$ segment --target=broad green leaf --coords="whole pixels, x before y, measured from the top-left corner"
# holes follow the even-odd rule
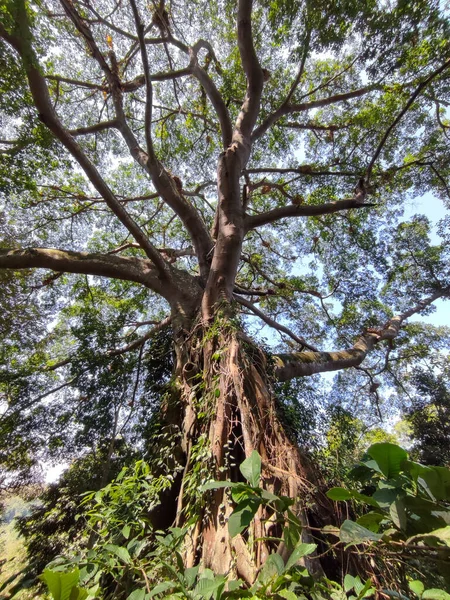
[[[409,581],[408,584],[409,588],[420,598],[422,595],[424,591],[424,585],[421,581],[417,580],[412,580],[414,581]]]
[[[72,600],[71,594],[74,589],[74,600],[82,600],[87,597],[87,592],[76,587],[79,580],[79,570],[77,569],[70,572],[54,571],[49,569],[45,569],[40,578],[47,586],[54,600]]]
[[[399,491],[395,489],[389,488],[380,488],[382,489],[377,489],[373,495],[373,498],[378,504],[381,508],[388,509],[391,505],[396,499],[398,495]]]
[[[277,595],[286,600],[298,600],[298,596],[293,592],[289,590],[284,589],[284,590],[279,591],[278,590]]]
[[[308,555],[314,552],[318,545],[314,544],[302,543],[295,548],[288,560],[286,564],[286,570],[288,570],[294,566],[295,566],[298,561],[303,557]]]
[[[408,456],[407,452],[398,445],[387,442],[373,444],[373,445],[368,448],[367,452],[377,464],[380,470],[388,479],[394,477],[400,473],[402,464],[406,460]]]
[[[424,591],[422,595],[422,600],[450,600],[450,594],[445,591],[441,589],[436,589],[432,588],[434,589],[429,589]]]
[[[141,588],[143,589],[139,589],[132,591],[127,598],[127,600],[144,600],[145,598],[146,592],[145,588]]]
[[[426,537],[430,536],[436,538],[437,538],[441,541],[443,541],[446,545],[450,547],[450,526],[446,526],[446,527],[441,528],[428,532],[430,533],[425,535],[422,537]]]
[[[240,533],[249,526],[256,513],[260,504],[260,499],[254,497],[252,498],[248,498],[238,504],[229,518],[228,525],[228,529],[231,537],[234,537]]]
[[[280,575],[284,572],[285,568],[284,562],[282,557],[278,553],[274,553],[269,555],[261,570],[260,574],[257,580],[264,584],[274,577]]]
[[[245,477],[252,487],[258,487],[260,479],[261,471],[261,458],[257,451],[253,450],[249,457],[244,460],[240,466],[240,470],[243,476]]]
[[[358,518],[356,522],[360,525],[368,529],[373,532],[378,533],[379,529],[380,522],[385,518],[382,514],[375,512],[370,512],[365,514]]]
[[[178,584],[173,581],[163,581],[155,586],[155,587],[150,590],[149,596],[152,597],[160,593],[166,592],[168,590],[176,587]]]
[[[343,501],[348,500],[352,498],[352,493],[344,488],[340,487],[334,487],[332,488],[326,492],[326,495],[331,499],[335,501]]]
[[[124,539],[128,539],[131,531],[131,527],[129,525],[125,525],[122,529],[122,535],[126,538]]]
[[[111,544],[106,544],[105,547],[106,550],[116,555],[120,560],[126,564],[128,564],[131,562],[131,558],[129,553],[127,549],[124,547]]]
[[[196,566],[189,568],[185,569],[184,572],[184,577],[186,582],[186,586],[190,588],[192,587],[198,574],[199,569],[201,565],[196,565]]]
[[[198,581],[194,591],[194,593],[199,595],[203,598],[208,600],[215,592],[221,588],[225,587],[226,580],[225,576],[221,575],[216,575],[213,579],[207,578],[202,578]]]
[[[279,500],[279,497],[276,495],[266,490],[262,489],[261,492],[261,497],[265,500],[269,502],[275,502]]]
[[[358,544],[364,542],[372,541],[376,541],[380,540],[382,536],[373,532],[366,528],[353,521],[349,520],[345,520],[340,529],[340,536],[341,541],[347,544],[352,543]]]
[[[300,539],[301,531],[295,524],[284,527],[283,532],[283,539],[285,543],[288,550],[294,550]]]
[[[351,591],[354,587],[355,583],[355,578],[350,574],[346,574],[344,578],[343,586],[345,591],[347,592]]]
[[[406,530],[407,520],[405,508],[404,504],[401,498],[397,498],[391,505],[389,510],[392,520],[397,527],[402,530]]]

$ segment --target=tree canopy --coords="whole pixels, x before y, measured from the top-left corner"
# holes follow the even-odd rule
[[[24,478],[42,460],[66,461],[109,443],[108,464],[120,440],[145,454],[176,426],[182,439],[160,456],[160,468],[186,474],[206,437],[212,464],[237,479],[242,476],[226,462],[225,441],[230,438],[238,460],[260,451],[266,471],[297,495],[290,473],[305,476],[272,408],[275,387],[289,384],[292,397],[339,404],[373,424],[409,402],[416,391],[416,369],[439,369],[449,342],[449,329],[424,323],[417,317],[431,313],[435,302],[450,297],[448,217],[441,220],[437,239],[427,215],[406,216],[415,197],[431,194],[449,208],[449,160],[450,22],[438,0],[314,2],[307,0],[142,1],[138,0],[0,0],[0,107],[2,121],[0,179],[0,265],[3,343],[0,376],[0,461],[4,470]],[[336,372],[333,383],[321,383],[319,373]],[[178,499],[177,512],[190,511]]]

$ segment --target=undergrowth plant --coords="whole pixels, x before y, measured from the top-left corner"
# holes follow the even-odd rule
[[[326,552],[336,551],[337,546],[347,553],[366,557],[373,568],[365,577],[350,568],[338,582],[309,573],[306,564],[317,554],[318,544],[302,541],[303,529],[295,499],[271,493],[261,487],[261,458],[255,450],[240,466],[243,482],[209,481],[198,489],[206,498],[218,488],[227,488],[235,507],[228,519],[228,528],[231,538],[243,533],[250,553],[257,541],[248,535],[250,523],[261,514],[260,508],[264,507],[282,535],[276,541],[282,541],[287,550],[285,557],[278,553],[269,554],[251,586],[231,573],[218,574],[198,564],[186,569],[183,554],[190,541],[197,517],[193,517],[181,527],[171,527],[164,532],[156,530],[152,518],[152,510],[158,505],[170,483],[166,476],[153,477],[146,462],[139,461],[133,469],[124,469],[116,480],[100,491],[86,495],[83,503],[89,506],[88,519],[95,542],[92,548],[69,560],[60,558],[50,564],[41,577],[55,600],[91,600],[95,598],[129,600],[171,599],[216,600],[241,598],[284,600],[361,600],[375,595],[403,600],[449,600],[450,596],[443,588],[427,586],[429,579],[445,582],[445,570],[450,564],[450,470],[442,467],[427,467],[409,460],[406,451],[392,443],[377,443],[369,448],[364,460],[351,471],[355,488],[333,488],[326,494],[333,500],[351,503],[351,512],[360,514],[353,520],[347,519],[338,527],[326,527],[316,533],[322,544],[331,535],[338,536],[338,542],[330,544]],[[429,565],[424,577],[416,565],[420,560]]]

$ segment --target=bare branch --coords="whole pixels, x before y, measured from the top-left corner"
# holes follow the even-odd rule
[[[245,173],[251,174],[266,173],[283,174],[290,173],[294,173],[302,175],[319,176],[335,176],[358,177],[358,173],[354,172],[344,171],[316,170],[314,170],[314,166],[310,165],[301,165],[296,168],[287,168],[265,167],[245,169]]]
[[[154,155],[151,133],[152,114],[153,102],[153,93],[150,75],[150,71],[147,50],[144,39],[144,28],[136,5],[135,0],[130,0],[131,5],[138,35],[139,43],[144,71],[144,75],[146,88],[145,121],[145,135],[147,146],[147,151],[151,157]]]
[[[209,270],[208,255],[213,245],[207,229],[201,217],[194,207],[180,192],[173,177],[158,160],[154,153],[152,145],[148,146],[148,153],[144,152],[129,125],[123,108],[122,95],[122,85],[118,75],[118,66],[114,52],[109,52],[113,67],[109,66],[97,45],[88,26],[77,12],[70,0],[60,0],[68,15],[89,46],[93,57],[105,74],[109,84],[118,123],[118,128],[132,156],[136,161],[150,176],[158,193],[179,217],[186,227],[196,248],[197,255],[202,276],[206,278]],[[167,265],[155,248],[155,259],[159,257],[161,265]]]

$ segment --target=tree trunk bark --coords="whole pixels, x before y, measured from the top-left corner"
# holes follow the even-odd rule
[[[315,527],[333,523],[333,503],[322,493],[323,484],[307,459],[285,433],[278,419],[271,383],[272,366],[265,353],[247,337],[232,314],[230,305],[225,303],[207,323],[199,317],[188,332],[185,327],[175,332],[177,362],[176,371],[176,396],[178,405],[166,410],[166,421],[178,423],[184,470],[173,508],[173,523],[182,526],[194,521],[184,552],[186,566],[190,567],[200,562],[215,572],[241,578],[250,585],[270,553],[278,551],[286,560],[288,553],[282,543],[263,539],[281,536],[283,526],[274,523],[270,509],[261,507],[248,530],[232,538],[228,531],[228,519],[233,509],[233,504],[227,490],[219,489],[201,495],[198,488],[208,480],[244,481],[238,466],[255,450],[260,454],[262,462],[262,487],[273,493],[298,499],[294,509],[303,525],[303,541],[313,542],[309,526]],[[307,565],[311,572],[323,572],[318,559],[312,556]]]

